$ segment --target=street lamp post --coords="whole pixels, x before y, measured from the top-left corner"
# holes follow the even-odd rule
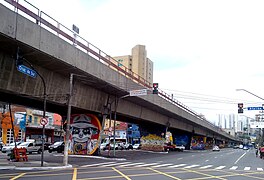
[[[46,85],[44,78],[33,66],[27,59],[23,58],[23,59],[31,68],[32,69],[34,70],[41,79],[43,84],[43,92],[44,90],[43,94],[44,96],[43,105],[43,116],[41,117],[46,118],[46,104],[47,100]],[[44,156],[44,151],[45,135],[45,125],[43,125],[42,130],[42,144],[41,159],[41,166],[43,166]]]

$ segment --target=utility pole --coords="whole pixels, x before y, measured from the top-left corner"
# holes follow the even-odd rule
[[[72,94],[73,88],[73,77],[76,76],[83,77],[87,77],[83,75],[79,75],[77,74],[71,73],[70,76],[70,83],[69,88],[68,101],[67,118],[66,135],[65,141],[64,150],[63,165],[66,166],[68,165],[68,156],[69,144],[70,128],[71,109],[72,98],[73,92]]]
[[[69,145],[68,147],[69,142],[70,130],[70,125],[71,109],[71,101],[72,95],[73,79],[73,73],[71,73],[70,76],[70,84],[68,98],[68,103],[67,118],[66,135],[65,143],[64,148],[64,154],[63,161],[63,165],[66,166],[68,165],[68,151]]]

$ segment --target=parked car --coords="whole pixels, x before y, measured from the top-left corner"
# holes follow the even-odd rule
[[[59,153],[62,153],[64,150],[64,142],[63,141],[60,141],[56,142],[54,144],[50,145],[48,149],[49,153],[53,153],[51,152],[56,151]]]
[[[2,149],[2,153],[8,153],[12,151],[15,147],[15,142],[12,143],[8,145],[3,146]],[[18,141],[20,142],[16,142],[16,144],[17,146],[21,144],[23,142]]]
[[[126,144],[125,147],[126,151],[127,150],[133,149],[133,145],[131,144]]]
[[[244,150],[248,150],[250,148],[248,146],[244,146],[243,149]]]
[[[53,144],[52,143],[46,142],[44,144],[44,151],[47,150],[49,150],[49,146]],[[38,142],[37,144],[36,142],[36,146],[39,146],[42,150],[42,142]]]
[[[181,151],[181,152],[185,150],[185,146],[183,145],[176,145],[175,150],[177,151]]]
[[[41,152],[41,147],[39,146],[35,146],[37,145],[33,142],[24,142],[22,143],[16,147],[19,148],[26,148],[27,153],[32,154],[34,152],[36,152],[40,154]]]
[[[239,149],[241,147],[238,145],[233,146],[234,149]]]
[[[141,144],[134,144],[133,147],[133,149],[141,149]]]
[[[213,148],[213,151],[220,151],[220,149],[216,144]]]

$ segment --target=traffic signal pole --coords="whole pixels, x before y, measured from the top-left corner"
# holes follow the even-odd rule
[[[264,101],[264,98],[261,97],[245,89],[236,89],[236,91],[244,91],[260,99]],[[264,128],[261,128],[261,137],[259,141],[259,143],[262,147],[263,144],[264,138]],[[242,106],[243,108],[243,103]]]

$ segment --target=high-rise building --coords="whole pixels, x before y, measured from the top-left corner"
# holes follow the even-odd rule
[[[141,77],[147,81],[152,84],[153,82],[153,62],[147,57],[147,53],[145,45],[136,45],[136,46],[132,48],[132,52],[131,55],[118,56],[114,57],[113,58],[119,62],[118,66],[124,66],[126,67],[133,72],[137,74]]]

